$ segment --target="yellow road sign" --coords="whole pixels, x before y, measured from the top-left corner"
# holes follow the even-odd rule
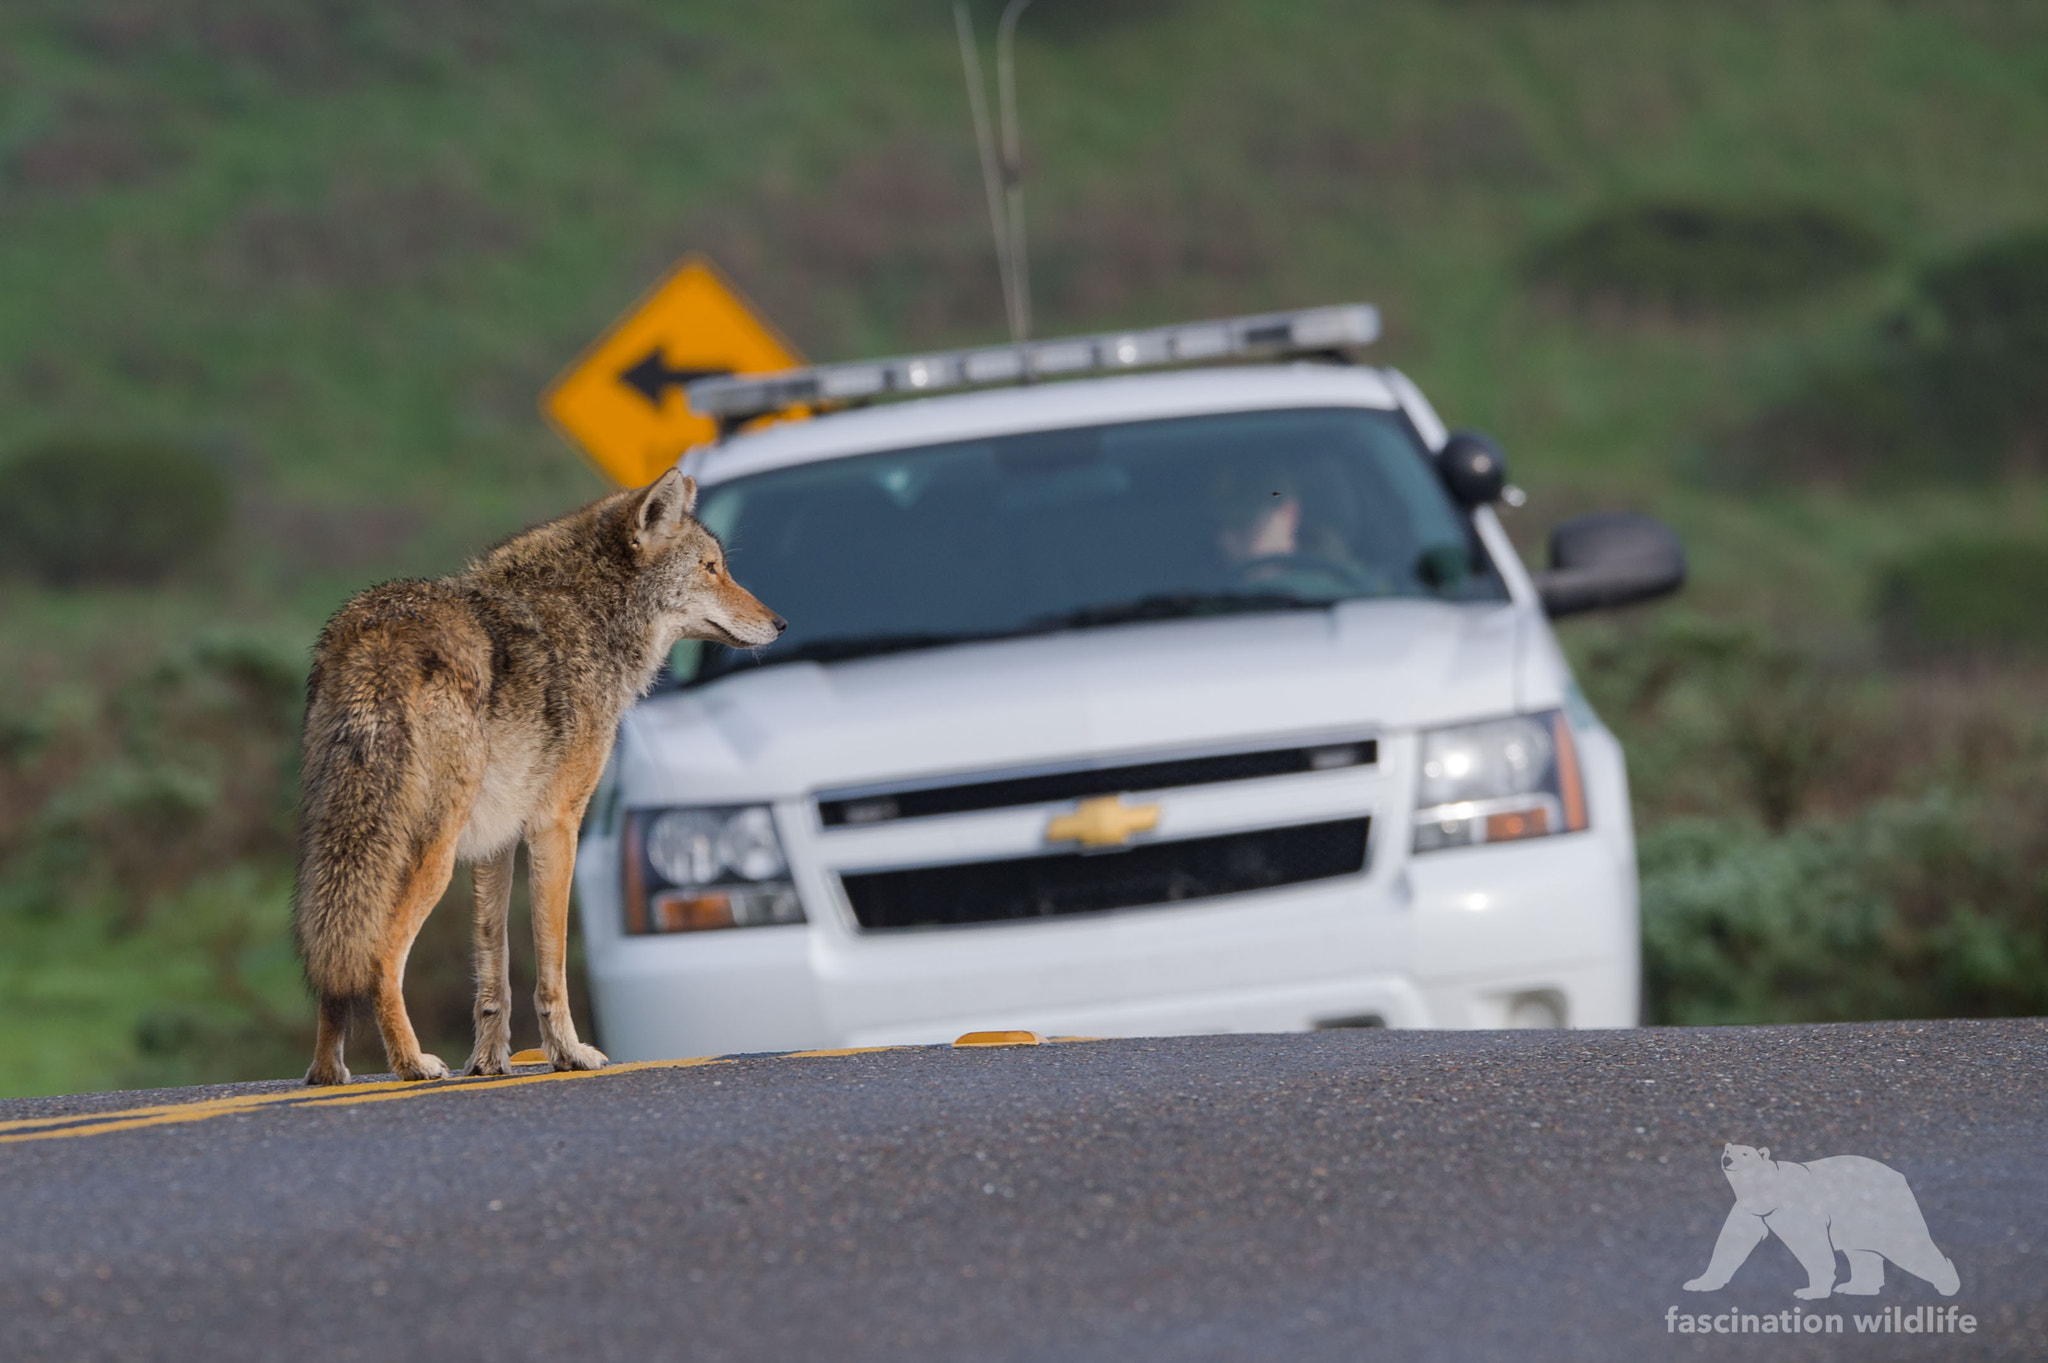
[[[640,486],[661,475],[686,449],[715,437],[716,424],[689,409],[683,387],[695,379],[729,373],[769,372],[802,366],[806,361],[704,257],[692,255],[681,262],[555,381],[542,398],[542,413],[622,486]]]

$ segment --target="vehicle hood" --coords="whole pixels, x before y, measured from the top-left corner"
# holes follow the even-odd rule
[[[769,799],[932,775],[967,774],[1115,755],[1257,744],[1265,740],[1408,728],[1513,711],[1518,635],[1526,625],[1517,606],[1373,600],[1308,611],[1126,625],[896,654],[833,664],[789,663],[734,674],[699,688],[656,695],[629,713],[620,745],[621,776],[633,801],[712,802]]]

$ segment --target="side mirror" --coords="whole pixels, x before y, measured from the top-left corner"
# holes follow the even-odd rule
[[[1552,618],[1651,599],[1676,591],[1686,579],[1686,561],[1681,543],[1669,528],[1650,516],[1617,511],[1578,517],[1555,526],[1550,537],[1551,570],[1533,576],[1546,613]]]
[[[1506,486],[1507,477],[1504,457],[1498,445],[1489,436],[1470,430],[1452,433],[1434,457],[1439,476],[1454,499],[1467,508],[1489,504],[1501,498]]]

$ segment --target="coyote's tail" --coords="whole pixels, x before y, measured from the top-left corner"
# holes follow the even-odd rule
[[[310,701],[305,730],[303,788],[294,912],[296,932],[309,986],[324,1001],[348,1001],[372,992],[379,964],[378,946],[405,875],[413,838],[406,806],[414,742],[403,703],[373,684],[341,699],[317,694]]]

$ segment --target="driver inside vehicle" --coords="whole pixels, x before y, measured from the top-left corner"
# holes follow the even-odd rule
[[[1300,535],[1301,507],[1299,496],[1289,491],[1274,490],[1268,502],[1253,502],[1248,513],[1236,524],[1226,524],[1219,534],[1219,546],[1227,561],[1248,571],[1255,565],[1296,555]]]
[[[1213,502],[1220,524],[1215,541],[1231,587],[1253,593],[1325,601],[1369,590],[1368,575],[1355,561],[1343,536],[1335,527],[1307,520],[1299,483],[1288,469],[1275,465],[1248,469],[1223,467],[1212,484]]]

